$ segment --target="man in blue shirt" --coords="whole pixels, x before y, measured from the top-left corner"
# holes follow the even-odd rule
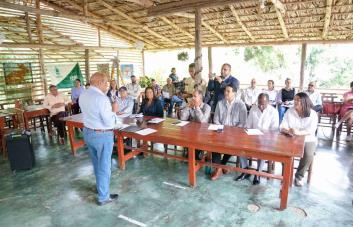
[[[216,76],[213,80],[211,79],[209,80],[207,89],[211,94],[211,100],[210,104],[212,108],[213,113],[214,112],[218,102],[224,98],[224,92],[225,88],[227,85],[231,85],[231,87],[235,87],[238,91],[239,89],[239,82],[236,78],[231,75],[231,65],[227,63],[226,63],[222,65],[221,74],[221,76]]]
[[[84,128],[83,130],[84,140],[88,148],[94,169],[95,176],[98,195],[98,205],[102,206],[115,200],[118,198],[118,194],[110,194],[109,190],[111,171],[111,158],[114,141],[114,137],[113,128],[117,125],[118,121],[117,113],[118,111],[118,106],[115,101],[112,105],[106,94],[108,90],[107,84],[108,80],[106,76],[102,73],[97,72],[91,76],[90,81],[91,86],[80,97],[79,102],[83,116]]]
[[[127,88],[124,86],[123,86],[119,88],[119,93],[120,97],[119,98],[118,96],[116,100],[118,105],[118,110],[117,114],[120,115],[126,114],[131,115],[133,111],[134,101],[129,95],[128,97]]]

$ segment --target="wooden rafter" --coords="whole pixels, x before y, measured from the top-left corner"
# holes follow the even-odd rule
[[[229,9],[230,8],[233,15],[236,19],[238,23],[246,34],[247,34],[252,41],[255,41],[255,39],[251,33],[241,20],[233,5],[229,5]]]
[[[120,10],[114,7],[108,3],[103,0],[98,0],[98,2],[108,9],[110,10],[131,22],[138,24],[139,22],[132,17],[128,15]],[[158,38],[166,41],[176,46],[180,46],[181,45],[176,42],[175,42],[168,38],[160,34],[159,34],[146,26],[144,26],[141,28],[150,34]]]
[[[225,43],[228,43],[228,41],[217,31],[213,28],[206,22],[202,21],[202,25],[209,30],[220,39]]]
[[[149,0],[125,0],[125,1],[134,3],[138,5],[142,6],[146,8],[153,6],[154,2],[153,4],[153,1]]]
[[[173,28],[179,32],[182,33],[187,36],[191,38],[192,39],[194,39],[194,36],[190,33],[174,23],[166,17],[164,16],[160,17],[160,19],[164,21],[164,22],[168,24]]]
[[[285,39],[288,39],[289,37],[287,29],[285,24],[284,19],[282,15],[283,12],[285,12],[283,4],[278,0],[271,0],[271,1],[274,5],[275,10],[283,33]]]
[[[160,16],[165,15],[182,12],[190,11],[190,9],[194,9],[199,8],[197,9],[216,7],[232,4],[236,2],[241,2],[241,0],[182,0],[180,1],[167,3],[158,5],[159,6],[150,7],[148,10],[148,16]]]
[[[112,20],[111,19],[103,18],[98,19],[93,17],[85,16],[81,16],[76,14],[70,13],[65,13],[57,11],[50,10],[38,9],[31,7],[23,5],[16,4],[5,2],[0,2],[0,7],[21,11],[29,13],[33,13],[37,14],[39,13],[42,15],[55,17],[64,18],[75,20],[79,20],[87,22],[96,22],[108,24],[113,24],[125,26],[130,27],[141,27],[141,26],[132,22],[128,22]]]
[[[94,50],[105,50],[109,51],[114,50],[135,50],[134,48],[116,47],[111,47],[87,46],[70,45],[50,44],[46,44],[26,43],[2,43],[1,45],[0,43],[0,47],[9,48],[32,48],[34,49],[39,48],[55,50],[83,50],[87,49]]]
[[[107,26],[103,25],[100,23],[90,23],[96,27],[100,27],[109,32],[126,40],[134,40],[135,42],[138,40],[142,41],[149,45],[153,47],[157,47],[157,45],[153,42],[149,40],[144,38],[133,32],[131,32],[127,29],[122,28],[118,26],[113,25]],[[82,11],[82,6],[81,6],[76,3],[72,1],[64,0],[64,1],[68,3],[78,11]],[[103,17],[92,12],[88,11],[88,15],[95,17],[93,18],[103,19]],[[56,7],[56,9],[62,8],[57,5],[52,3],[48,3],[48,6],[52,7]],[[42,0],[44,4],[46,1]]]
[[[333,0],[326,0],[326,8],[325,17],[324,26],[322,34],[322,38],[325,39],[328,33],[329,28],[331,19],[331,15],[332,7]]]

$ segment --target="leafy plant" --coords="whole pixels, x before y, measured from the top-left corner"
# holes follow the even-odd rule
[[[139,81],[139,85],[143,88],[149,87],[152,86],[151,78],[150,78],[146,76],[142,76],[144,77],[140,77]]]
[[[272,70],[281,68],[281,67],[285,66],[285,61],[284,56],[282,52],[276,49],[275,49],[271,46],[265,46],[261,47],[246,47],[244,53],[244,60],[247,61],[253,61],[255,64],[259,66],[262,71],[267,72]]]
[[[179,61],[187,61],[189,58],[188,53],[186,52],[180,52],[177,56]]]

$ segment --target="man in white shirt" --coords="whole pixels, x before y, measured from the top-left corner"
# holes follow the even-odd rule
[[[250,110],[249,115],[247,119],[247,129],[258,129],[262,131],[277,131],[279,128],[279,116],[277,110],[273,106],[269,105],[269,96],[265,93],[261,93],[258,97],[258,105],[254,105]],[[247,169],[248,167],[248,162],[247,158],[240,157],[241,167]],[[243,180],[249,178],[250,174],[243,173],[234,180],[238,181]],[[262,171],[262,167],[265,161],[262,160],[258,160],[257,165],[257,171]],[[256,185],[260,183],[260,177],[255,175],[253,180],[253,184]]]
[[[276,107],[277,101],[278,91],[274,89],[274,81],[272,80],[268,80],[267,85],[268,85],[268,89],[264,89],[263,92],[267,94],[268,94],[269,98],[269,104],[273,106],[274,107]]]
[[[117,124],[119,120],[116,113],[118,112],[118,106],[117,102],[111,103],[106,94],[108,90],[107,82],[108,78],[102,73],[97,72],[91,76],[90,81],[91,86],[80,96],[79,103],[82,111],[84,127],[83,132],[84,140],[88,148],[91,159],[96,180],[96,186],[98,194],[98,199],[97,204],[100,206],[110,203],[118,198],[118,194],[110,194],[109,190],[111,171],[111,158],[114,142],[114,134],[113,129]]]
[[[57,127],[59,136],[59,140],[60,144],[64,144],[65,124],[65,122],[60,120],[62,118],[66,116],[65,107],[66,105],[70,103],[70,99],[66,96],[58,92],[58,88],[54,85],[50,85],[49,89],[50,93],[46,96],[43,102],[43,107],[49,110],[50,114],[51,120],[54,124],[55,127]]]
[[[246,106],[248,111],[250,110],[251,106],[256,104],[258,96],[260,92],[256,87],[256,80],[253,78],[251,81],[251,86],[243,91],[242,95],[242,99]]]
[[[141,86],[137,83],[136,76],[132,75],[131,78],[131,83],[130,83],[126,85],[127,91],[129,96],[133,98],[134,102],[133,114],[134,113],[136,113],[137,109],[137,105],[138,101],[137,99],[141,93],[142,91],[142,90]]]
[[[320,92],[317,90],[316,89],[316,84],[314,82],[310,82],[308,85],[308,90],[305,92],[309,97],[313,104],[313,110],[315,110],[317,112],[321,112],[323,107],[322,106],[322,100]]]

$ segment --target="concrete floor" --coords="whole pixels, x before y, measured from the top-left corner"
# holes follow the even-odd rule
[[[275,210],[279,205],[279,181],[262,179],[261,186],[252,186],[250,181],[236,182],[232,180],[237,173],[227,175],[214,182],[209,181],[203,171],[199,171],[197,179],[198,186],[194,189],[187,187],[187,164],[155,157],[137,158],[128,162],[126,172],[117,169],[115,156],[111,184],[111,192],[119,193],[120,197],[117,202],[99,208],[95,203],[95,180],[89,158],[85,149],[81,149],[77,157],[71,157],[69,145],[61,146],[40,133],[34,133],[33,138],[37,164],[34,169],[12,174],[7,160],[0,159],[0,226],[137,226],[123,218],[126,217],[139,222],[140,226],[210,226],[329,226],[353,226],[353,143],[347,145],[343,135],[340,141],[336,138],[330,139],[327,132],[319,128],[320,143],[315,159],[314,172],[311,185],[300,188],[292,187],[289,196],[289,208],[283,212]],[[261,206],[257,212],[250,212],[251,205]],[[305,210],[307,217],[302,216],[301,209]],[[281,165],[277,165],[277,172]]]

